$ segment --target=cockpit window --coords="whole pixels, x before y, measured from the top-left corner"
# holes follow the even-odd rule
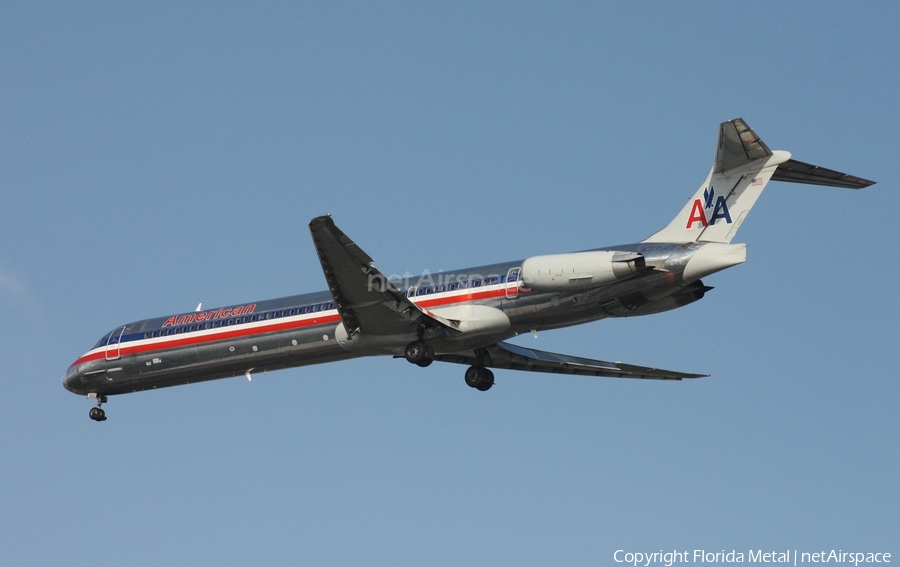
[[[104,335],[97,343],[94,348],[99,348],[103,346],[107,346],[109,338],[114,331],[110,331],[110,332]]]

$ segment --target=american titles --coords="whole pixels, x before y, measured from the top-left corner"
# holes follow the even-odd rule
[[[171,326],[175,326],[195,323],[249,314],[254,312],[257,304],[249,304],[244,306],[230,307],[207,311],[203,311],[182,315],[174,315],[168,318],[161,327],[165,328]]]

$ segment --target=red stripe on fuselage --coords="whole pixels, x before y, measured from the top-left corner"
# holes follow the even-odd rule
[[[215,332],[214,330],[200,331],[203,335],[178,337],[168,340],[162,340],[147,344],[131,346],[120,344],[118,351],[119,356],[138,354],[209,343],[267,333],[283,331],[336,323],[341,321],[339,314],[271,324],[263,326],[246,327],[242,324],[232,330]],[[454,295],[450,297],[422,299],[414,302],[420,307],[424,308],[476,301],[505,296],[508,288],[499,289]],[[108,348],[116,349],[116,344],[82,356],[71,365],[72,366],[107,357]]]
[[[119,346],[119,356],[131,355],[214,342],[245,337],[253,335],[276,332],[339,322],[340,318],[337,314],[297,321],[291,321],[262,326],[237,328],[222,332],[211,333],[195,336],[187,336],[135,346]],[[106,357],[109,348],[116,349],[115,345],[102,350],[88,354],[78,359],[72,366]]]

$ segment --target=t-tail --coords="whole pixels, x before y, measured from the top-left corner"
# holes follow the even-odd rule
[[[875,182],[791,159],[788,151],[772,151],[741,118],[720,124],[715,161],[705,181],[680,212],[667,227],[647,238],[644,242],[670,242],[674,243],[703,242],[729,244],[765,187],[770,180],[858,189],[871,185]]]

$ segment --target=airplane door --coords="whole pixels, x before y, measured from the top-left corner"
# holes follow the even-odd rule
[[[510,299],[518,297],[520,274],[521,267],[510,268],[508,272],[506,280],[506,298]]]
[[[124,326],[116,329],[111,332],[108,338],[105,358],[108,361],[116,360],[120,358],[121,350],[120,344],[122,336],[126,327]]]

